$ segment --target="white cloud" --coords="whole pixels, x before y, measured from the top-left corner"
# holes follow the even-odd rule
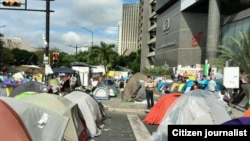
[[[50,7],[54,12],[50,12],[50,47],[52,48],[56,47],[65,52],[70,53],[74,52],[74,48],[71,48],[64,44],[67,43],[73,45],[81,45],[92,42],[91,31],[93,32],[93,38],[94,44],[99,45],[101,40],[107,43],[116,43],[117,39],[117,29],[118,23],[121,19],[122,13],[122,8],[123,0],[56,0],[50,2]],[[46,13],[44,12],[23,11],[15,10],[0,10],[0,25],[6,25],[6,27],[0,29],[0,33],[2,33],[7,37],[12,36],[30,40],[32,45],[37,46],[43,46],[43,42],[42,37],[45,33],[46,19]],[[28,0],[27,9],[31,9],[44,10],[46,9],[45,1],[36,1]],[[1,5],[0,8],[6,8]],[[89,29],[89,31],[81,27]],[[132,0],[137,2],[139,0]],[[131,2],[131,0],[125,0]],[[20,0],[23,2],[25,0]]]

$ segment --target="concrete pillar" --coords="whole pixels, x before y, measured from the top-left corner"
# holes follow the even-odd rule
[[[219,0],[209,0],[209,4],[208,19],[207,39],[206,52],[206,58],[209,60],[216,57],[218,47],[220,31],[220,4]]]

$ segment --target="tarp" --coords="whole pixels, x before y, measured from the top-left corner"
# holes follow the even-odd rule
[[[214,95],[212,95],[209,91],[197,89],[199,90],[195,90],[188,92],[179,98],[173,103],[164,116],[164,117],[161,122],[156,131],[157,132],[154,132],[152,136],[152,140],[157,141],[167,141],[168,135],[168,125],[172,124],[176,125],[181,124],[209,124],[207,125],[221,124],[229,120],[231,120],[231,116],[228,112],[228,107],[223,102],[216,99]]]
[[[74,91],[64,96],[66,98],[73,102],[78,104],[80,111],[81,111],[87,126],[89,132],[89,136],[92,137],[98,136],[102,133],[101,132],[100,128],[102,128],[104,124],[103,123],[103,119],[102,112],[96,100],[88,94],[80,91]]]
[[[72,141],[85,141],[87,137],[87,133],[86,130],[88,130],[84,127],[85,123],[85,122],[77,105],[77,104],[72,102],[66,98],[61,96],[52,94],[44,93],[39,93],[41,94],[36,94],[20,99],[20,100],[28,102],[45,108],[55,112],[59,114],[69,118],[69,122],[66,128],[65,133],[63,137],[65,140]]]
[[[16,86],[14,87],[18,86],[18,81],[16,81],[10,77],[8,79],[7,77],[4,81],[3,80],[4,84],[11,86]]]
[[[12,107],[22,120],[30,135],[32,139],[32,141],[61,141],[63,138],[63,136],[69,120],[69,118],[58,114],[48,109],[43,108],[39,106],[13,98],[9,97],[0,97],[1,100],[5,101],[8,105]],[[11,131],[13,136],[17,133]],[[40,120],[45,117],[45,120]]]
[[[0,123],[0,127],[1,125],[0,132],[0,140],[3,141],[31,141],[31,138],[24,124],[19,116],[7,103],[2,100],[0,100],[0,116],[1,114]]]
[[[156,104],[155,104],[147,115],[143,120],[145,123],[150,124],[160,124],[165,114],[169,108],[175,101],[178,98],[184,94],[182,94],[177,92],[175,93],[167,94],[160,98]]]
[[[11,92],[10,97],[15,97],[15,96],[20,94],[21,93],[29,91],[40,93],[44,92],[48,92],[48,87],[44,84],[40,82],[32,81],[31,81],[21,84],[18,86]]]
[[[232,119],[221,124],[224,125],[250,125],[250,117],[240,117],[238,118]]]

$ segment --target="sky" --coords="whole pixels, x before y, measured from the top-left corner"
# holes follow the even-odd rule
[[[135,3],[139,3],[139,0],[55,0],[50,2],[50,10],[55,11],[50,13],[50,40],[49,44],[50,48],[55,48],[59,49],[64,52],[71,54],[75,53],[75,47],[78,47],[78,51],[85,51],[91,45],[92,39],[92,33],[93,35],[93,45],[100,45],[101,40],[102,41],[109,44],[113,43],[117,44],[118,23],[122,18],[122,5],[125,4]],[[38,47],[36,46],[45,47],[43,37],[46,31],[46,12],[36,11],[3,10],[2,8],[7,8],[0,4],[0,33],[4,34],[5,38],[11,37],[15,37],[30,41],[32,47]],[[27,0],[27,9],[44,10],[46,9],[46,2],[43,0]],[[26,0],[21,0],[22,4]],[[18,8],[24,8],[24,4],[22,6]],[[4,0],[0,0],[1,2]]]

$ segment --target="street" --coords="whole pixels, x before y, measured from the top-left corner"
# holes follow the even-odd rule
[[[136,141],[142,137],[144,137],[144,141],[150,140],[150,138],[145,138],[146,135],[147,137],[147,132],[145,133],[143,133],[143,131],[145,132],[144,128],[147,130],[150,135],[157,129],[158,125],[150,125],[146,124],[141,120],[146,116],[146,112],[145,114],[139,114],[137,115],[133,113],[115,112],[110,111],[106,111],[107,119],[104,120],[105,125],[103,129],[102,130],[102,134],[99,136],[92,139],[90,140],[93,141]],[[137,116],[139,117],[139,121],[134,121],[136,122],[130,121],[129,121],[128,117],[131,117],[131,115],[133,120],[133,116]],[[140,123],[144,123],[142,124],[145,126],[143,127]],[[134,130],[138,128],[140,128],[140,130]],[[131,125],[131,122],[134,122],[133,123],[133,125]]]

